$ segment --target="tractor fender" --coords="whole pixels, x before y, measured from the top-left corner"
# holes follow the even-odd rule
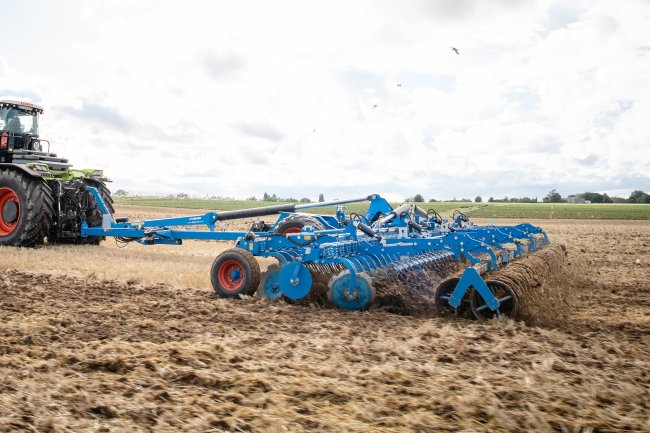
[[[13,169],[20,170],[28,175],[32,177],[47,179],[52,178],[52,174],[48,171],[42,171],[35,169],[33,169],[27,166],[22,164],[4,163],[0,163],[0,169],[5,168],[9,168]]]

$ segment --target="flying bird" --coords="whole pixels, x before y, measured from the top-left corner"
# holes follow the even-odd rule
[[[403,84],[399,83],[398,82],[397,87],[402,87],[402,85]]]
[[[460,53],[458,49],[454,47],[450,47],[452,51],[454,51],[458,56]]]
[[[373,107],[373,108],[377,108],[378,106],[378,104],[374,104]]]

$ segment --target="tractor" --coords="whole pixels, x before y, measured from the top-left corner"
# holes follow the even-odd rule
[[[45,243],[88,244],[97,245],[103,240],[103,236],[81,237],[82,223],[89,227],[102,226],[102,213],[96,200],[87,188],[92,187],[98,191],[110,214],[114,212],[110,192],[105,183],[110,181],[101,170],[90,169],[74,170],[68,160],[50,152],[50,142],[39,138],[39,117],[43,112],[43,108],[32,103],[6,100],[0,100],[0,245],[31,247]]]

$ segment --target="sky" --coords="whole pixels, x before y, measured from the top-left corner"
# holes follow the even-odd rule
[[[40,137],[50,140],[53,152],[70,159],[76,168],[102,168],[114,182],[109,187],[135,194],[178,194],[243,198],[269,193],[284,197],[345,198],[377,193],[397,201],[418,193],[429,199],[545,196],[552,188],[565,195],[587,191],[626,196],[633,190],[650,190],[650,1],[518,1],[514,0],[304,1],[70,1],[1,0],[4,36],[0,46],[0,98],[22,99],[44,106]]]

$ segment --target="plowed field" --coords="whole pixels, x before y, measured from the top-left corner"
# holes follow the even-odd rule
[[[490,432],[506,431],[581,432],[650,431],[650,222],[545,220],[534,222],[547,230],[552,242],[567,245],[567,265],[542,288],[552,298],[547,309],[541,307],[529,321],[477,322],[449,317],[405,317],[377,309],[362,313],[250,299],[227,301],[212,296],[208,273],[213,258],[230,244],[192,241],[181,247],[131,245],[119,250],[110,239],[99,247],[48,246],[34,250],[0,247],[0,431],[355,431],[362,432],[443,431]],[[139,218],[165,215],[180,211],[122,207],[117,212]],[[567,293],[560,309],[556,294]]]

